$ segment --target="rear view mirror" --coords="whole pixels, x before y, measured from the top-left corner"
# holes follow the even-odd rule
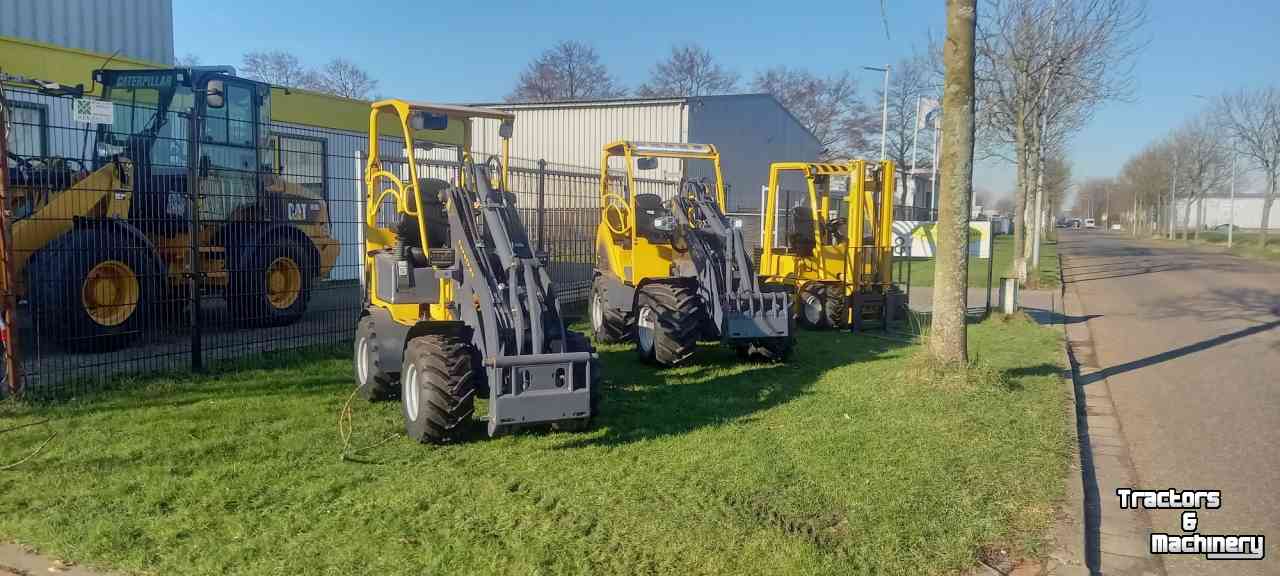
[[[210,80],[206,86],[206,104],[207,108],[216,109],[222,108],[225,102],[224,95],[224,82],[221,80]]]
[[[410,127],[414,130],[445,130],[448,126],[448,116],[421,111],[417,111],[412,113],[410,117]]]
[[[504,139],[510,139],[513,134],[513,122],[510,120],[505,120],[501,122],[499,129],[499,136]]]
[[[644,171],[657,169],[657,158],[649,157],[641,157],[636,160],[636,169]]]

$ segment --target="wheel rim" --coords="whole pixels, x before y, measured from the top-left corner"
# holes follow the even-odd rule
[[[821,322],[823,310],[823,303],[817,296],[811,293],[806,293],[803,298],[803,311],[806,322],[812,325],[817,325]]]
[[[410,365],[407,370],[403,382],[402,396],[404,400],[405,412],[408,419],[415,422],[418,418],[418,401],[419,391],[417,383],[418,373],[416,366]]]
[[[602,295],[597,293],[592,297],[591,318],[593,330],[597,334],[601,332],[603,328],[603,324]]]
[[[368,365],[369,361],[368,357],[369,347],[368,339],[362,336],[359,340],[357,358],[357,372],[361,384],[368,382]]]
[[[656,316],[655,310],[648,306],[642,306],[639,312],[637,320],[637,340],[641,351],[647,354],[654,349],[654,323]]]
[[[275,309],[287,309],[296,302],[300,294],[302,283],[301,271],[298,265],[291,257],[278,257],[271,262],[266,271],[267,299]]]
[[[137,309],[140,292],[140,283],[132,268],[126,263],[116,260],[108,260],[99,263],[92,268],[86,276],[81,291],[83,309],[94,322],[103,326],[117,326],[129,319]]]

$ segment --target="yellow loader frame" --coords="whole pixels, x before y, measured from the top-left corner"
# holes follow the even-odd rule
[[[597,264],[627,285],[635,287],[649,279],[670,277],[675,254],[671,245],[655,245],[637,233],[635,223],[637,187],[635,177],[635,157],[668,158],[688,160],[707,160],[713,163],[715,176],[715,194],[721,210],[725,210],[725,194],[719,154],[715,145],[704,144],[653,143],[619,140],[604,145],[601,157],[600,182],[602,213],[596,236]],[[609,169],[609,158],[625,158],[625,191],[612,190]]]
[[[795,312],[801,323],[812,328],[843,327],[851,323],[857,325],[867,313],[875,314],[884,312],[884,297],[897,291],[892,281],[894,163],[890,161],[853,160],[845,163],[782,162],[771,164],[761,238],[760,273],[766,283],[788,285],[794,292]],[[814,250],[807,254],[777,246],[777,220],[780,207],[780,180],[786,173],[799,173],[805,180]],[[839,225],[841,220],[828,218],[835,202],[844,202],[846,206],[843,230],[831,230],[832,224]],[[847,178],[847,195],[843,198],[832,199],[831,179]]]
[[[386,310],[397,324],[414,327],[420,320],[457,320],[449,304],[453,302],[452,283],[446,279],[439,279],[439,302],[432,304],[394,304],[378,297],[377,275],[369,272],[374,269],[374,254],[396,247],[397,237],[395,229],[378,225],[378,217],[388,196],[394,201],[397,213],[416,218],[424,250],[449,246],[428,246],[428,222],[417,211],[422,197],[419,188],[418,161],[406,159],[408,179],[404,180],[383,165],[379,148],[379,121],[382,115],[394,115],[398,121],[399,135],[407,144],[415,141],[410,119],[413,112],[425,112],[461,121],[462,131],[461,161],[471,155],[472,131],[470,119],[482,118],[513,122],[515,115],[497,110],[469,107],[416,103],[398,99],[385,99],[372,103],[369,119],[369,147],[365,174],[366,196],[364,219],[364,258],[368,299],[373,306]],[[502,189],[506,189],[509,172],[509,138],[502,138],[501,169]],[[465,170],[458,170],[459,185],[465,185]]]

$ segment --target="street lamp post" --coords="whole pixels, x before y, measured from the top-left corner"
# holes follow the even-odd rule
[[[887,147],[887,103],[889,76],[891,66],[887,65],[882,68],[881,67],[863,66],[865,70],[883,72],[882,105],[882,132],[880,158],[881,162],[886,159]]]

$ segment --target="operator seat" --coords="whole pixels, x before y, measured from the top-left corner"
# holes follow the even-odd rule
[[[669,243],[672,235],[667,231],[658,230],[653,224],[658,217],[670,216],[670,212],[657,194],[643,193],[635,196],[636,209],[635,222],[637,234],[645,238],[652,243]]]
[[[423,178],[418,181],[423,206],[418,211],[426,220],[428,248],[446,248],[449,244],[449,222],[442,197],[450,185],[446,180],[432,178]],[[397,236],[406,255],[416,268],[428,266],[427,253],[424,249],[418,226],[418,217],[405,214],[396,228]],[[405,200],[411,209],[416,205],[415,200],[411,197]]]
[[[805,206],[796,206],[790,210],[791,230],[788,236],[788,243],[794,255],[801,256],[813,256],[816,249],[814,231],[815,223],[810,209]]]

